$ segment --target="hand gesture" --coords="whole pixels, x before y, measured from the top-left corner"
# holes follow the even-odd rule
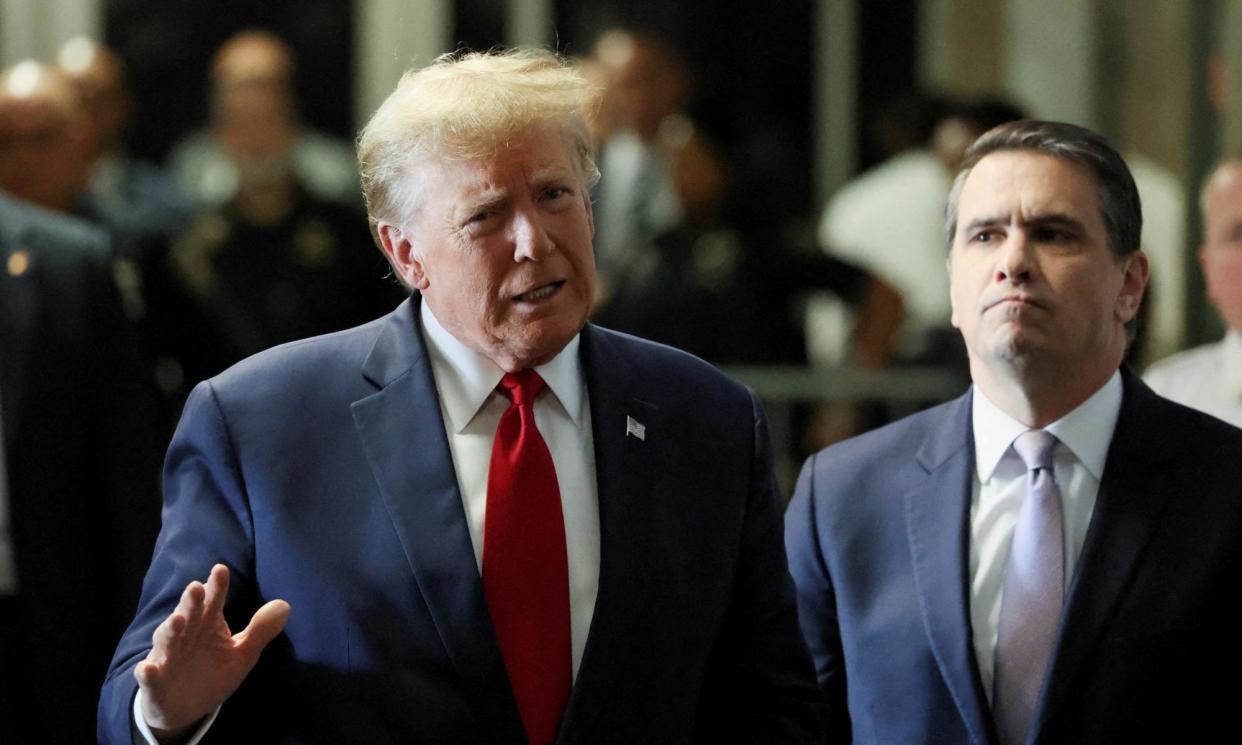
[[[194,580],[187,586],[175,610],[158,626],[153,635],[153,646],[146,658],[135,667],[134,675],[145,695],[142,715],[160,742],[176,740],[203,718],[219,707],[238,687],[255,665],[264,647],[281,632],[290,615],[290,606],[284,600],[273,600],[260,607],[246,628],[235,635],[231,633],[222,613],[230,579],[227,566],[216,564],[206,584]]]

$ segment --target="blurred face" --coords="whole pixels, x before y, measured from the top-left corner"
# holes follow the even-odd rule
[[[1041,371],[1065,380],[1105,378],[1117,368],[1125,349],[1124,324],[1136,314],[1147,278],[1147,260],[1139,251],[1119,261],[1112,255],[1098,202],[1096,178],[1084,167],[1064,159],[1027,152],[997,152],[983,158],[968,175],[961,193],[954,239],[949,261],[953,325],[962,332],[970,356],[972,375],[977,379]]]
[[[488,160],[435,159],[420,168],[422,206],[405,227],[379,223],[380,239],[396,270],[415,288],[447,331],[509,372],[542,364],[554,357],[582,328],[590,311],[595,291],[591,206],[570,133],[555,128],[532,128]]]
[[[84,188],[90,163],[83,133],[55,106],[41,98],[10,99],[0,100],[0,189],[20,199],[54,210],[67,211]]]
[[[1235,163],[1225,167],[1213,181],[1209,189],[1205,206],[1205,242],[1201,248],[1199,257],[1206,281],[1208,297],[1231,329],[1242,332],[1242,163]]]

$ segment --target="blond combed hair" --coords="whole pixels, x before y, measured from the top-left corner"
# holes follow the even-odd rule
[[[561,127],[573,137],[585,183],[590,187],[598,178],[586,122],[594,115],[600,91],[558,55],[543,49],[521,48],[503,51],[453,53],[442,55],[428,66],[406,72],[393,91],[362,130],[358,140],[358,157],[369,220],[373,233],[379,221],[401,224],[417,211],[420,187],[412,173],[428,157],[474,160],[491,157],[515,137],[533,126]]]

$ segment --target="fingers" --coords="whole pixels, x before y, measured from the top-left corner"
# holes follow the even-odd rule
[[[134,676],[140,687],[149,689],[159,684],[160,666],[145,660],[138,663],[134,670]]]
[[[225,565],[217,564],[212,567],[205,589],[203,615],[209,619],[223,614],[223,609],[229,586],[229,570]]]
[[[263,648],[275,638],[283,629],[291,613],[291,608],[285,600],[272,600],[258,609],[245,629],[234,636],[234,642],[237,648],[256,660]]]
[[[222,565],[215,565],[212,570],[206,585],[198,581],[190,582],[183,592],[175,609],[155,630],[152,637],[152,649],[147,658],[148,663],[153,663],[145,676],[152,680],[158,675],[159,666],[165,663],[170,655],[174,656],[186,640],[196,638],[203,624],[204,617],[210,612],[221,612],[228,585],[228,569]],[[135,675],[139,674],[136,667]]]

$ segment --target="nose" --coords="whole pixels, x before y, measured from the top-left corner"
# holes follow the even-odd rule
[[[524,260],[541,261],[553,250],[553,244],[541,220],[541,216],[536,212],[528,210],[516,210],[511,229],[515,262]]]
[[[1017,230],[1008,238],[998,254],[995,276],[996,282],[1008,282],[1012,284],[1023,284],[1030,281],[1034,268],[1035,258],[1033,254],[1034,245],[1023,230]]]

